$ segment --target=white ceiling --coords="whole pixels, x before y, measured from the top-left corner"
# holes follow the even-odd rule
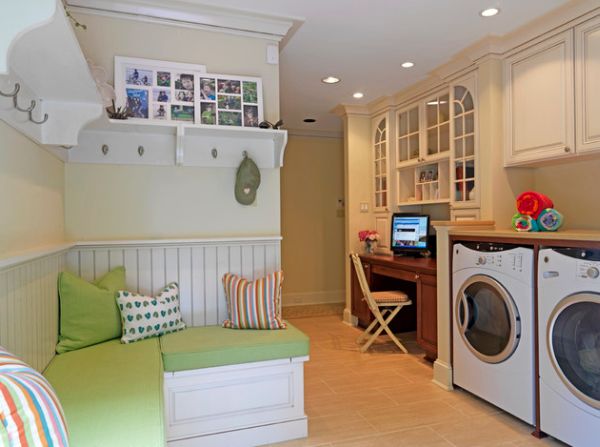
[[[280,52],[281,113],[287,128],[341,131],[341,120],[329,112],[339,103],[367,103],[385,95],[390,95],[424,78],[433,69],[449,60],[451,56],[489,34],[502,35],[567,2],[566,0],[309,0],[197,0],[202,2],[227,7],[240,8],[257,12],[306,18],[305,22]],[[489,6],[500,7],[500,15],[485,19],[479,16],[479,12]],[[328,74],[341,77],[342,82],[336,85],[325,85],[319,80]],[[412,69],[401,69],[400,64],[408,59],[416,64]],[[353,99],[352,94],[357,91],[363,92],[366,96],[360,100]],[[318,122],[310,125],[301,122],[306,117],[316,118]]]
[[[341,120],[330,112],[339,103],[366,104],[382,96],[391,95],[426,77],[429,72],[447,61],[454,55],[487,35],[503,35],[567,2],[565,0],[183,0],[188,3],[238,9],[263,14],[302,18],[304,22],[291,38],[285,42],[280,55],[280,83],[281,115],[287,129],[315,129],[321,131],[341,131]],[[502,13],[492,18],[480,18],[479,11],[491,6],[499,7]],[[325,85],[320,80],[328,74],[342,78],[341,84]],[[401,69],[400,64],[408,60],[416,63],[413,69]],[[305,124],[302,120],[308,117],[318,119],[315,124]],[[357,91],[366,95],[360,100],[353,99],[352,94]],[[164,0],[164,6],[168,8],[169,0]]]

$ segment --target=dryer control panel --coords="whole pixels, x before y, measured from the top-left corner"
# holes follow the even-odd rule
[[[597,279],[600,275],[600,267],[598,262],[590,261],[577,261],[576,274],[578,278],[587,279]]]
[[[533,269],[533,249],[510,244],[503,244],[472,242],[458,243],[454,245],[453,260],[453,272],[465,268],[480,268],[483,270],[492,270],[505,273],[517,277],[523,277],[523,281],[531,276]]]

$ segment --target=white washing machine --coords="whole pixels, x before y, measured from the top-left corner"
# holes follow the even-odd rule
[[[573,248],[540,249],[538,264],[538,298],[540,377],[540,415],[542,431],[575,447],[596,447],[600,445],[600,250],[589,250]]]
[[[534,257],[532,249],[508,244],[476,243],[454,244],[453,251],[453,371],[455,384],[508,412],[528,423],[533,425],[535,420],[534,379],[533,273]]]

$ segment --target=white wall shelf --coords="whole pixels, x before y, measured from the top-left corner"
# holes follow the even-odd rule
[[[278,168],[283,166],[284,153],[287,142],[287,130],[281,130],[207,125],[139,120],[114,120],[102,119],[94,122],[82,131],[79,145],[70,150],[68,156],[68,162],[80,163],[195,166],[208,167],[237,167],[242,159],[245,151],[256,163],[259,168]]]
[[[84,56],[60,0],[35,0],[23,2],[7,2],[0,18],[0,90],[6,93],[12,92],[17,82],[21,86],[17,95],[18,105],[25,110],[35,101],[35,106],[32,111],[32,118],[40,122],[46,113],[49,117],[42,125],[32,122],[28,113],[15,109],[12,97],[0,97],[0,118],[39,144],[59,146],[76,145],[80,129],[102,113],[102,102]]]

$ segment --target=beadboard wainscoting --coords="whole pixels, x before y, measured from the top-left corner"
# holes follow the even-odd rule
[[[63,246],[23,256],[18,256],[0,262],[0,345],[21,358],[37,370],[42,371],[54,356],[58,333],[59,308],[57,286],[58,274],[65,268],[68,246]]]
[[[67,255],[67,269],[89,281],[95,280],[114,267],[125,265],[127,287],[132,291],[148,294],[154,294],[171,281],[177,281],[180,286],[180,305],[184,321],[191,326],[201,326],[219,324],[227,317],[227,307],[221,279],[226,272],[239,274],[249,279],[259,278],[270,272],[280,269],[281,261],[280,249],[281,237],[266,237],[264,238],[247,238],[180,240],[88,242],[78,243]]]

